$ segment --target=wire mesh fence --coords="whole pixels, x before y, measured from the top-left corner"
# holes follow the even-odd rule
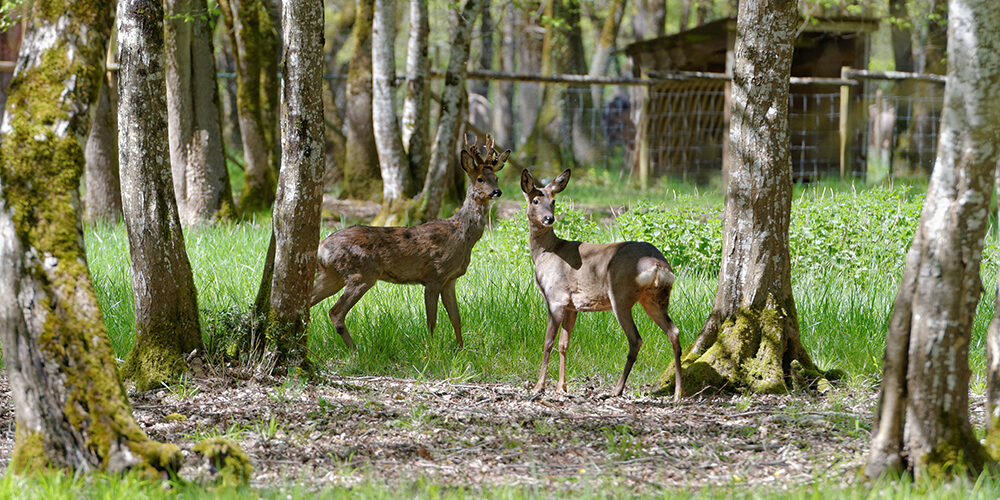
[[[510,147],[526,166],[562,168],[569,155],[574,165],[615,169],[623,173],[650,177],[671,176],[699,183],[721,173],[728,132],[726,79],[722,78],[681,78],[672,81],[554,82],[512,78],[490,80],[487,95],[470,93],[467,115],[467,131],[501,138],[497,146]],[[800,182],[833,176],[877,177],[929,172],[935,156],[943,94],[943,82],[914,79],[882,78],[860,71],[864,77],[852,82],[852,91],[826,81],[792,83],[788,105],[789,142],[794,178]],[[327,78],[333,115],[346,112],[344,79]],[[335,116],[327,120],[329,126],[341,126],[344,122]],[[222,89],[233,92],[233,85],[222,84]]]

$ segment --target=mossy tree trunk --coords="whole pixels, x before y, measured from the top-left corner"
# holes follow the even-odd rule
[[[266,118],[274,114],[268,107],[276,104],[269,95],[273,90],[268,72],[276,70],[276,54],[272,51],[276,28],[264,0],[221,0],[219,4],[235,54],[237,93],[237,115],[242,143],[245,166],[243,188],[239,198],[240,210],[246,212],[268,209],[274,201],[278,159],[275,154],[274,134],[271,130],[275,125]]]
[[[589,76],[596,77],[603,77],[607,75],[611,60],[611,55],[615,48],[621,21],[624,16],[627,0],[612,0],[607,17],[601,28],[600,35],[595,45],[588,72]],[[602,86],[594,85],[592,89],[592,99],[595,105],[600,106],[602,102],[601,95]],[[682,31],[686,23],[682,21]],[[685,6],[689,4],[685,2]]]
[[[732,166],[725,199],[722,262],[713,308],[697,339],[682,359],[684,393],[692,394],[709,387],[721,390],[782,393],[803,384],[804,377],[819,378],[819,374],[800,341],[798,320],[791,285],[789,245],[789,226],[792,190],[792,174],[788,138],[788,93],[792,48],[798,17],[795,0],[745,0],[740,2],[733,74],[729,160]],[[673,366],[661,375],[661,384],[668,394],[673,392]]]
[[[400,210],[401,205],[406,206],[414,193],[409,161],[403,147],[402,138],[394,107],[396,85],[395,60],[394,48],[396,29],[395,3],[390,0],[377,0],[375,4],[372,29],[373,95],[372,105],[374,130],[383,188],[382,195],[382,208],[372,224],[379,225],[405,225],[405,210]]]
[[[122,368],[123,376],[134,381],[139,390],[153,389],[178,376],[186,370],[185,356],[202,346],[196,297],[191,268],[187,257],[171,179],[169,147],[164,132],[166,128],[166,88],[163,64],[163,5],[157,0],[121,0],[118,12],[119,61],[119,147],[124,216],[128,234],[136,321],[136,341]]]
[[[122,207],[118,161],[117,136],[117,91],[109,91],[109,79],[102,77],[98,98],[85,149],[86,172],[85,177],[86,189],[85,196],[86,218],[90,221],[99,221],[116,222],[121,219]]]
[[[274,207],[272,241],[268,259],[273,259],[273,271],[270,283],[265,350],[275,355],[276,366],[304,366],[307,362],[307,328],[311,294],[316,264],[324,167],[322,96],[323,46],[314,42],[323,36],[323,6],[320,0],[290,0],[285,2],[283,10],[283,77],[280,126],[283,152],[276,201]]]
[[[374,0],[358,0],[353,34],[354,42],[354,52],[349,66],[347,83],[346,156],[344,168],[343,197],[357,199],[375,199],[379,196],[380,178],[379,161],[373,126],[372,101],[372,31]]]
[[[185,227],[234,216],[234,204],[224,156],[214,53],[205,0],[165,0],[164,38],[167,91],[167,105],[171,166],[174,190],[181,222]]]
[[[969,372],[968,353],[973,322],[982,287],[980,267],[994,179],[1000,154],[1000,41],[1000,5],[990,0],[951,0],[948,43],[948,76],[937,155],[920,222],[910,247],[889,323],[879,404],[865,471],[870,478],[889,472],[912,471],[915,476],[935,477],[954,474],[977,475],[990,459],[970,426],[968,411]],[[996,442],[996,371],[989,369],[990,443]],[[990,366],[994,367],[998,323],[994,320],[988,334]]]
[[[467,100],[465,86],[471,40],[472,28],[483,7],[483,0],[466,0],[461,9],[453,9],[452,32],[448,65],[445,76],[437,128],[432,148],[428,172],[412,218],[413,222],[423,222],[437,218],[440,211],[446,190],[453,184],[448,177],[450,161],[457,158],[457,148],[458,136],[465,113],[461,113],[463,104]]]
[[[112,21],[110,0],[35,3],[27,17],[27,27],[12,80],[0,134],[0,264],[0,339],[15,408],[15,446],[11,460],[12,472],[30,472],[52,467],[83,471],[140,469],[152,474],[164,470],[176,470],[181,458],[178,447],[150,441],[132,419],[131,410],[116,370],[116,364],[87,267],[79,206],[79,182],[84,169],[83,143],[89,129],[89,106],[97,97],[103,74],[102,60]],[[118,11],[130,12],[129,4]]]

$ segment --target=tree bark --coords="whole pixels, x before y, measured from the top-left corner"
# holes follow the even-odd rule
[[[491,4],[490,0],[484,0],[484,4],[481,12],[478,41],[479,43],[479,57],[478,68],[484,70],[491,70],[493,66],[493,38],[494,24],[490,10]],[[475,80],[472,85],[471,92],[482,96],[489,100],[490,80]]]
[[[496,147],[501,150],[515,148],[516,139],[514,125],[514,83],[510,81],[498,81],[493,114],[493,130]],[[501,29],[500,54],[500,72],[512,73],[516,71],[516,61],[515,57],[517,52],[515,9],[514,4],[506,3],[504,7],[503,16],[500,21]]]
[[[888,8],[892,25],[891,32],[891,38],[894,60],[894,70],[904,72],[913,72],[915,68],[913,59],[910,21],[907,9],[907,0],[889,0]],[[889,158],[890,165],[888,167],[890,176],[894,175],[894,164],[896,149],[906,141],[899,141],[903,137],[912,112],[912,107],[910,101],[906,99],[897,99],[894,105],[893,150]],[[915,87],[913,83],[905,80],[895,83],[899,95],[907,96],[915,94]]]
[[[429,68],[428,45],[429,25],[426,0],[410,0],[408,47],[406,62],[406,87],[403,108],[401,134],[408,156],[410,172],[414,181],[414,189],[417,183],[426,177],[429,159],[430,95],[428,76]]]
[[[102,470],[117,472],[135,468],[152,475],[161,470],[176,470],[181,458],[179,448],[150,441],[132,419],[86,263],[79,205],[79,181],[84,169],[83,142],[89,129],[89,106],[96,99],[103,76],[103,59],[112,21],[110,0],[79,2],[33,3],[0,126],[0,263],[0,340],[15,409],[15,446],[11,459],[11,471],[19,473],[67,468],[83,472]],[[133,4],[123,2],[118,15],[127,18],[134,13]]]
[[[307,362],[307,325],[318,243],[324,164],[322,98],[322,81],[323,61],[322,44],[315,41],[323,36],[323,6],[321,0],[285,0],[282,11],[284,57],[282,68],[283,77],[281,111],[282,162],[273,218],[274,261],[271,285],[266,349],[277,354],[276,364],[280,366],[304,366]]]
[[[414,222],[423,222],[437,218],[440,211],[444,195],[449,183],[446,178],[449,163],[456,155],[457,136],[465,115],[461,113],[463,101],[467,101],[465,87],[472,27],[483,6],[483,0],[466,0],[461,10],[453,10],[452,33],[449,58],[439,115],[438,125],[432,149],[428,173],[420,196],[419,207],[414,217]]]
[[[374,123],[374,132],[383,186],[381,211],[374,220],[373,225],[400,225],[405,223],[405,217],[399,217],[406,212],[399,209],[408,202],[408,197],[413,195],[409,162],[404,150],[401,134],[394,107],[395,91],[395,5],[393,0],[376,0],[373,19],[372,40],[372,51],[373,95],[372,108]]]
[[[207,18],[207,9],[204,0],[165,0],[164,38],[167,91],[167,110],[172,178],[181,224],[191,226],[235,215],[229,178],[223,151],[218,90],[212,41]]]
[[[268,130],[275,125],[265,119],[275,112],[264,109],[276,103],[266,96],[271,91],[266,70],[276,66],[271,48],[275,27],[263,0],[220,0],[219,4],[229,33],[230,42],[235,51],[236,80],[237,84],[237,112],[245,164],[243,188],[239,198],[240,211],[251,212],[269,208],[274,201],[277,170],[277,159],[275,155],[274,133]]]
[[[539,25],[539,20],[530,14],[539,11],[540,4],[536,1],[527,4],[524,9],[515,9],[515,21],[520,37],[517,42],[517,61],[519,68],[540,68],[544,72],[547,68],[543,51],[546,30]],[[539,117],[539,112],[542,107],[544,87],[541,83],[527,82],[518,83],[517,97],[517,122],[520,126],[521,136],[516,138],[520,147],[516,150],[516,154],[521,162],[527,164],[534,163],[535,151],[525,151],[531,147],[527,143],[527,139],[535,128]]]
[[[130,11],[119,11],[119,147],[124,217],[128,234],[136,321],[136,341],[122,368],[123,377],[133,380],[139,390],[153,389],[180,375],[186,368],[185,356],[202,346],[193,276],[184,244],[172,183],[167,140],[163,133],[166,128],[166,89],[162,58],[164,51],[163,6],[155,0],[121,0]]]
[[[966,474],[975,477],[990,459],[973,432],[968,418],[968,351],[975,312],[981,293],[980,265],[997,162],[1000,137],[1000,37],[995,28],[1000,22],[1000,6],[990,0],[951,0],[948,33],[948,78],[936,161],[917,231],[911,244],[889,324],[879,406],[865,471],[869,478],[906,469],[918,477]],[[996,345],[996,320],[990,327],[988,346]],[[995,398],[989,408],[995,414]]]
[[[912,108],[912,118],[910,124],[909,160],[911,169],[927,175],[931,174],[934,163],[934,145],[940,133],[934,134],[933,122],[941,113],[940,103],[942,95],[941,86],[929,84],[919,84]],[[926,17],[927,35],[923,50],[923,72],[943,75],[947,73],[946,58],[948,7],[948,0],[930,0],[930,15]]]
[[[742,0],[739,7],[733,74],[729,157],[731,168],[725,199],[722,260],[714,306],[697,339],[682,360],[684,391],[690,395],[708,387],[720,390],[782,393],[792,389],[806,389],[811,380],[821,377],[801,343],[790,273],[789,234],[792,188],[792,174],[788,137],[788,83],[798,13],[795,0]],[[661,377],[662,388],[673,393],[673,365]]]
[[[665,0],[638,0],[636,3],[637,10],[636,14],[633,18],[633,30],[637,41],[663,36],[665,31],[666,4]]]
[[[612,0],[608,16],[604,22],[592,56],[588,74],[593,77],[601,77],[606,76],[610,63],[612,53],[616,47],[617,36],[626,6],[626,0]],[[594,85],[592,89],[592,96],[593,104],[602,104],[601,94],[602,86]]]
[[[373,127],[372,92],[372,46],[371,37],[373,18],[373,11],[375,0],[358,0],[354,30],[354,53],[350,63],[347,85],[347,112],[346,129],[347,145],[344,169],[343,196],[356,199],[376,199],[379,194],[380,171]]]
[[[117,92],[108,92],[109,82],[107,78],[102,78],[97,102],[86,145],[85,154],[86,172],[85,176],[86,190],[86,219],[90,221],[102,221],[114,223],[121,219],[122,207],[118,161],[117,136],[117,99],[112,100],[112,93],[116,96]]]

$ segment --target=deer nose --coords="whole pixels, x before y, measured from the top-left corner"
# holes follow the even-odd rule
[[[497,189],[490,193],[490,196],[493,198],[497,198],[501,196],[502,195],[502,191],[499,189]]]
[[[554,216],[544,216],[542,219],[543,224],[549,226],[554,224],[555,220]]]

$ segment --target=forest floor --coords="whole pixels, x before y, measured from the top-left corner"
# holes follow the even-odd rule
[[[849,484],[855,477],[866,451],[876,392],[871,387],[838,387],[825,394],[775,396],[771,395],[687,396],[680,402],[645,395],[608,398],[609,388],[584,380],[571,381],[569,396],[548,393],[533,399],[525,386],[379,377],[339,377],[308,383],[292,379],[263,378],[251,379],[203,374],[164,389],[130,394],[137,421],[153,439],[176,443],[188,451],[200,439],[221,435],[237,441],[250,456],[254,467],[253,486],[301,485],[309,487],[348,486],[361,483],[404,484],[417,480],[476,488],[507,484],[543,489],[598,492],[611,487],[646,493],[713,486],[783,488],[816,483]],[[7,401],[0,413],[0,468],[6,468],[13,445],[13,411],[6,379],[0,379],[0,397]],[[982,427],[982,396],[973,398],[973,424]]]

